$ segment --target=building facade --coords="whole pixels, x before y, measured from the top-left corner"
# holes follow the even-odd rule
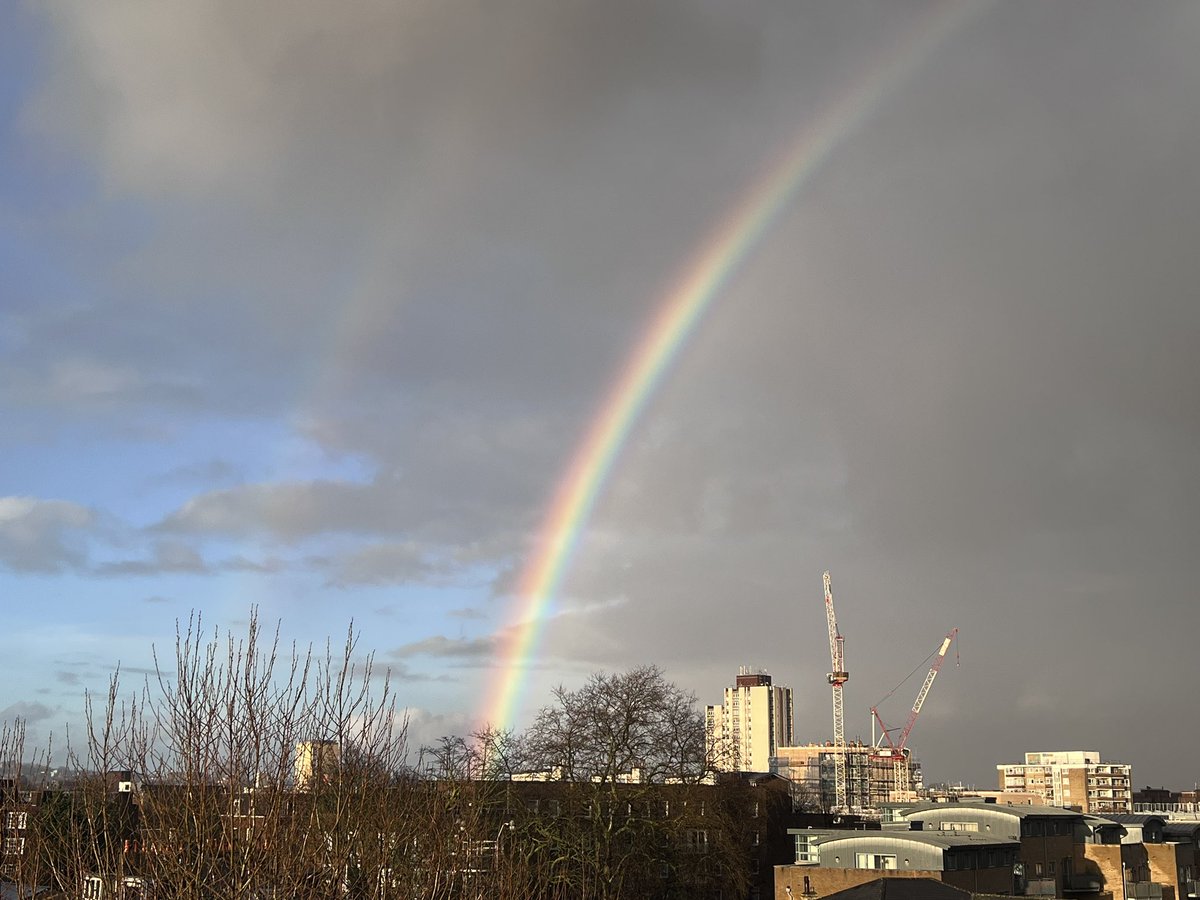
[[[817,810],[831,810],[835,805],[835,754],[844,753],[847,784],[847,806],[852,813],[874,817],[883,806],[890,802],[914,802],[922,786],[921,766],[906,749],[902,758],[896,759],[881,756],[871,746],[860,741],[851,741],[841,751],[830,743],[780,747],[772,763],[772,770],[793,782],[795,798],[799,807]],[[907,767],[907,773],[900,771],[901,766]]]
[[[771,676],[763,671],[751,672],[749,667],[741,667],[734,686],[725,688],[722,705],[706,707],[706,737],[714,763],[724,771],[767,772],[778,748],[793,743],[793,701],[791,688],[772,684]]]
[[[1017,889],[1013,871],[1021,847],[1018,840],[1008,836],[956,832],[938,833],[892,829],[861,831],[827,831],[791,829],[790,833],[796,838],[796,863],[775,868],[776,898],[819,898],[881,877],[934,879],[968,891],[991,894],[1013,894]]]
[[[1036,794],[1048,805],[1071,807],[1090,814],[1132,813],[1131,766],[1127,764],[1103,762],[1097,751],[1055,751],[1051,752],[1026,752],[1024,764],[997,764],[1000,791]]]
[[[316,784],[327,780],[336,773],[340,763],[340,746],[336,741],[322,740],[302,741],[296,745],[293,777],[296,790],[309,790]]]

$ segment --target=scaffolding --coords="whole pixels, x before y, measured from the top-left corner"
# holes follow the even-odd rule
[[[920,765],[906,750],[902,767],[897,760],[879,758],[870,744],[859,741],[850,741],[840,751],[832,742],[808,744],[779,748],[772,762],[772,771],[792,781],[795,802],[799,808],[825,812],[845,812],[870,818],[877,817],[886,803],[914,801],[923,784]],[[845,806],[840,810],[836,783],[839,757],[845,770]]]

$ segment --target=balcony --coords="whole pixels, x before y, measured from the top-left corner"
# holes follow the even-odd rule
[[[1190,898],[1200,898],[1200,881],[1194,880],[1188,880],[1181,883],[1180,888],[1183,895]]]
[[[1128,900],[1162,900],[1162,885],[1154,882],[1127,882],[1125,886],[1125,895]]]
[[[1068,894],[1097,893],[1102,889],[1102,882],[1098,875],[1082,874],[1071,874],[1064,878],[1063,892]]]

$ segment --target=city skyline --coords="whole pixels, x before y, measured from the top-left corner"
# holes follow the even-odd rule
[[[1200,526],[1196,346],[1200,185],[1194,177],[1200,9],[1184,5],[940,3],[514,3],[503,11],[462,3],[361,6],[218,2],[183,11],[127,0],[109,6],[17,4],[0,15],[0,586],[9,637],[0,715],[26,717],[33,741],[79,727],[83,691],[102,692],[116,667],[133,687],[192,614],[237,634],[254,609],[290,643],[340,643],[351,620],[408,707],[416,742],[467,732],[494,714],[521,729],[554,686],[649,663],[711,705],[741,665],[760,666],[793,691],[796,740],[828,740],[831,730],[821,572],[831,570],[846,654],[846,738],[870,740],[872,706],[901,723],[920,681],[901,684],[952,628],[962,629],[911,738],[929,779],[990,785],[997,765],[1032,748],[1087,748],[1133,766],[1136,783],[1188,788],[1199,776],[1180,748],[1200,737],[1190,685]]]

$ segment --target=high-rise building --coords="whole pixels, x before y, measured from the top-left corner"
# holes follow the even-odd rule
[[[1055,751],[1051,752],[1026,752],[1024,764],[997,764],[1000,791],[1023,792],[1037,795],[1050,805],[1072,807],[1089,814],[1128,813],[1132,811],[1131,765],[1103,761],[1097,751]]]
[[[314,784],[327,782],[336,772],[340,763],[340,746],[337,741],[323,740],[311,740],[297,743],[295,750],[294,771],[294,783],[297,790],[309,790]]]
[[[767,772],[778,747],[791,744],[793,737],[793,710],[792,691],[788,687],[773,685],[770,675],[762,671],[753,672],[743,665],[739,670],[734,686],[725,688],[723,705],[706,707],[706,735],[713,760],[717,767],[726,771]]]

